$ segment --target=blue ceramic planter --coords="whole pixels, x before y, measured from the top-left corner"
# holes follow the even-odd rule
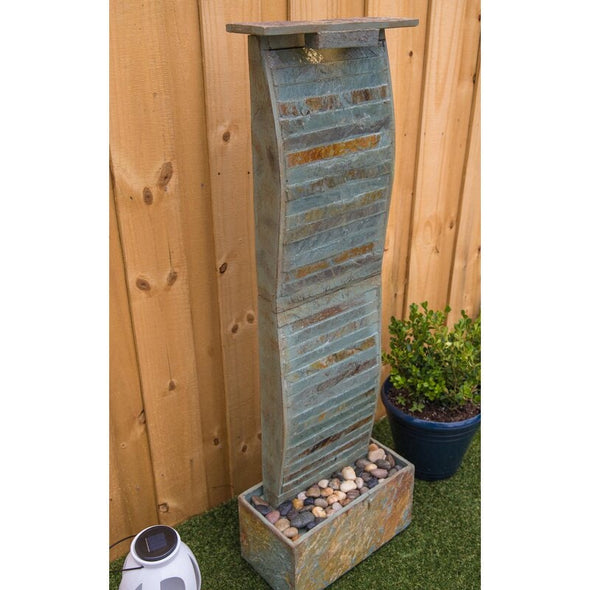
[[[392,434],[395,444],[395,450],[415,465],[415,477],[422,480],[431,481],[449,478],[458,470],[464,455],[475,433],[480,426],[481,414],[469,419],[457,422],[432,422],[419,419],[404,413],[390,403],[387,394],[393,388],[388,378],[381,388],[381,398],[386,409]]]

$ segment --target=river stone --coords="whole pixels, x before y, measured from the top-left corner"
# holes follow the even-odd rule
[[[379,459],[374,463],[378,466],[377,467],[381,469],[390,470],[392,466],[387,460],[383,459]]]
[[[310,530],[315,527],[319,524],[316,520],[313,521],[307,524],[305,528],[308,530]]]
[[[312,512],[306,511],[307,512],[302,512],[294,517],[291,521],[292,527],[300,528],[304,528],[308,524],[313,521],[315,517]]]
[[[372,476],[379,479],[383,479],[387,477],[388,475],[388,471],[384,469],[375,468],[371,473]]]
[[[261,497],[256,495],[252,495],[251,501],[254,506],[258,506],[262,505],[265,506],[269,506],[268,502],[267,502]]]
[[[346,493],[354,489],[357,489],[357,485],[356,480],[347,480],[342,483],[339,491]]]
[[[292,501],[293,507],[296,510],[301,510],[302,507],[303,509],[303,500],[299,498],[296,498]]]
[[[371,480],[371,475],[369,472],[365,472],[361,475],[361,479],[365,482],[367,482],[370,478]]]
[[[312,510],[312,514],[317,518],[326,518],[327,516],[325,510],[321,507],[317,506]]]
[[[334,489],[332,487],[328,487],[321,490],[321,496],[326,498],[330,496],[334,493]]]
[[[315,498],[313,497],[309,497],[304,500],[304,507],[310,505],[314,505]]]
[[[368,450],[369,452],[374,451],[380,449],[380,447],[375,443],[370,443],[368,447]]]
[[[368,484],[366,484],[369,489],[371,489],[376,486],[379,482],[379,481],[377,478],[373,477],[371,477],[367,483]]]
[[[286,517],[290,520],[296,516],[298,513],[299,515],[299,511],[294,508],[292,508],[286,515]]]
[[[364,479],[363,481],[362,477],[357,477],[355,480],[356,485],[357,489],[361,489],[362,488],[364,484]]]
[[[313,485],[307,490],[306,494],[308,498],[316,498],[320,497],[321,493],[321,489],[320,489],[319,485]]]
[[[329,487],[333,490],[337,490],[340,488],[341,480],[337,478],[332,478],[329,482]]]
[[[277,509],[278,509],[280,513],[283,517],[287,515],[287,514],[293,507],[292,503],[289,499],[279,505]]]
[[[306,492],[301,492],[297,495],[297,499],[303,500],[307,497]]]
[[[363,468],[372,461],[367,460],[369,459],[364,458],[360,458],[362,459],[358,459],[355,463],[356,466],[362,469],[365,469]]]
[[[342,471],[342,473],[344,480],[353,480],[356,478],[356,474],[353,468],[349,466],[346,466]],[[342,488],[342,483],[340,487]]]
[[[369,473],[375,469],[377,469],[377,465],[373,463],[369,463],[364,467],[364,471]]]
[[[286,518],[280,518],[275,524],[275,526],[278,530],[282,532],[283,531],[290,527],[291,525],[290,521]]]
[[[332,510],[335,511],[342,509],[343,506],[339,503],[341,502],[336,502],[331,505]]]
[[[355,489],[350,491],[347,493],[347,498],[353,500],[360,496],[360,491],[359,489]]]
[[[271,512],[272,512],[272,508],[268,505],[260,504],[259,505],[255,505],[255,509],[261,514],[265,516]]]
[[[285,536],[292,539],[293,537],[298,536],[298,529],[292,526],[290,526],[290,527],[284,530],[283,533]]]
[[[327,488],[329,484],[329,480],[327,479],[323,479],[319,481],[317,485],[322,489],[323,489]]]
[[[364,486],[359,490],[361,494],[366,494],[369,490],[370,489],[366,486]]]
[[[369,460],[369,461],[374,462],[378,460],[379,459],[385,459],[385,452],[383,449],[379,448],[377,449],[369,452],[367,456]]]
[[[315,499],[314,504],[319,507],[324,508],[328,507],[328,501],[324,498],[320,498],[322,497]]]
[[[268,521],[272,524],[274,524],[279,520],[281,516],[278,510],[273,510],[270,512],[265,516]]]

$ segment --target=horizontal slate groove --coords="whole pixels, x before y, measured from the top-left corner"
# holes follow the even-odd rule
[[[364,426],[372,420],[372,414],[365,414],[356,418],[355,422],[349,425],[344,429],[340,423],[334,424],[331,430],[320,433],[314,437],[316,440],[315,444],[308,441],[300,443],[289,448],[287,455],[287,465],[291,466],[304,459],[311,457],[316,453],[324,449],[329,445],[334,443],[352,433],[356,430]]]
[[[292,252],[301,247],[308,249],[315,249],[316,242],[324,243],[336,241],[348,232],[359,232],[369,228],[376,228],[386,209],[386,203],[377,202],[370,205],[340,215],[330,220],[332,224],[327,227],[317,223],[300,226],[289,235],[285,235],[285,250],[289,250],[287,256],[291,256]],[[304,240],[307,243],[301,244]]]
[[[303,429],[311,428],[317,424],[316,416],[329,412],[337,412],[344,408],[355,404],[366,403],[366,398],[373,398],[376,403],[377,395],[376,388],[371,384],[370,388],[366,378],[362,380],[357,379],[358,383],[351,385],[349,392],[342,392],[338,395],[328,398],[317,404],[312,409],[305,409],[297,415],[292,411],[291,416],[297,418],[297,423]],[[314,421],[310,420],[313,415]]]
[[[326,371],[327,375],[312,375],[300,381],[293,383],[286,392],[287,399],[291,402],[290,406],[296,403],[302,403],[302,400],[312,398],[316,400],[326,395],[325,392],[338,386],[342,386],[342,382],[369,369],[377,366],[379,362],[377,349],[369,349],[358,354],[356,358],[351,361],[348,359],[331,368],[330,372]]]
[[[276,96],[279,103],[292,102],[302,100],[308,97],[329,95],[333,94],[334,80],[320,80],[315,82],[308,82],[292,85],[293,86],[281,85],[275,87]],[[343,95],[347,91],[366,88],[387,83],[387,77],[388,73],[387,69],[383,69],[382,71],[368,74],[361,74],[339,77],[339,84],[340,88],[339,95]]]
[[[286,154],[287,165],[291,167],[299,166],[320,160],[324,160],[337,157],[344,156],[360,151],[372,149],[379,145],[380,139],[380,134],[374,133],[371,135],[364,135],[336,143],[332,143],[310,148],[300,151]]]
[[[325,356],[299,368],[293,370],[285,375],[286,382],[295,382],[320,373],[333,366],[345,360],[353,358],[359,353],[376,346],[376,339],[373,327],[369,327],[366,331],[370,331],[370,336],[366,337],[363,341],[357,343],[353,346],[347,346],[338,350],[333,351]]]
[[[299,133],[290,135],[284,138],[283,144],[285,152],[287,155],[303,148],[311,149],[317,147],[333,142],[359,137],[370,134],[374,134],[389,126],[392,117],[388,114],[381,118],[372,118],[369,122],[361,120],[351,122],[349,121],[345,124],[320,130],[316,130],[306,133]]]
[[[334,176],[342,179],[339,184],[346,182],[342,177],[353,179],[361,177],[371,159],[376,158],[374,165],[381,164],[383,160],[389,159],[389,167],[391,167],[391,159],[393,152],[390,138],[384,139],[382,135],[382,142],[377,148],[359,152],[355,158],[335,158],[322,160],[299,166],[287,168],[285,172],[286,188],[288,189],[294,186],[307,185],[318,186],[316,182],[325,181],[327,186],[331,188],[329,183],[334,182]]]
[[[366,304],[373,302],[377,297],[377,288],[373,287],[368,291],[337,303],[333,303],[328,299],[329,303],[321,302],[317,302],[314,306],[313,313],[305,317],[300,317],[280,324],[280,334],[286,338],[292,335],[300,337],[302,333],[311,330],[319,329],[323,330],[324,326],[334,321],[340,321],[339,316]],[[316,307],[320,307],[319,311],[315,311]]]
[[[330,270],[334,271],[334,276],[341,272],[340,267],[344,265],[348,268],[351,264],[359,264],[363,261],[373,258],[376,255],[380,256],[380,253],[376,252],[375,242],[369,242],[359,246],[357,246],[346,251],[341,251],[330,257],[296,268],[292,271],[283,274],[285,285],[290,284]]]
[[[359,457],[363,451],[366,452],[365,444],[365,438],[372,428],[366,428],[352,433],[358,436],[349,435],[349,438],[339,447],[327,449],[319,455],[319,460],[315,454],[312,462],[306,465],[293,465],[285,466],[284,482],[283,487],[286,489],[293,489],[300,485],[309,475],[312,472],[319,468],[324,469],[324,466],[339,463],[338,455],[344,455],[346,451],[350,451],[354,454],[358,453]],[[333,470],[329,467],[325,472],[326,477]],[[295,471],[287,471],[288,467],[298,469]]]
[[[290,350],[286,351],[286,360],[290,366],[308,353],[312,353],[317,352],[319,354],[322,347],[338,340],[345,335],[352,332],[355,328],[355,326],[364,327],[376,313],[374,302],[368,302],[355,309],[349,310],[345,313],[339,315],[334,318],[336,321],[331,322],[322,328],[316,325],[311,326],[306,338],[301,340],[292,336],[289,342]]]
[[[355,166],[346,170],[339,170],[333,175],[316,177],[304,182],[287,183],[287,200],[291,201],[316,195],[323,190],[328,189],[334,189],[345,183],[357,180],[362,181],[379,177],[391,172],[391,146],[371,150],[361,155],[370,154],[373,158],[373,162],[367,162],[362,165]]]
[[[310,208],[297,214],[286,215],[285,222],[287,230],[294,230],[307,224],[318,222],[337,215],[360,209],[363,207],[387,198],[389,196],[386,192],[386,186],[382,185],[367,191],[359,192],[351,198],[347,198],[343,197],[336,201],[326,203],[322,206]]]
[[[319,280],[326,280],[326,288],[334,281],[342,282],[348,279],[353,280],[357,280],[378,274],[380,269],[382,253],[372,252],[352,260],[324,269],[318,271],[303,278],[283,284],[279,296],[291,298],[298,294],[301,290],[307,286],[312,285]],[[350,273],[351,277],[347,277],[347,273]]]
[[[350,430],[365,424],[364,420],[372,420],[372,414],[366,406],[359,412],[357,407],[354,411],[344,412],[333,415],[321,422],[322,426],[321,432],[312,429],[308,429],[304,437],[302,431],[298,430],[294,439],[290,443],[288,447],[288,456],[295,459],[308,455],[319,447],[319,444],[339,433],[347,434]],[[350,426],[351,418],[358,423],[354,426]]]
[[[361,103],[349,106],[344,109],[317,112],[310,116],[301,115],[279,120],[280,133],[283,138],[287,138],[294,135],[308,133],[314,131],[320,131],[337,127],[348,124],[352,121],[364,120],[369,116],[372,118],[379,118],[392,117],[392,103],[390,98],[372,101],[366,103]]]
[[[314,408],[318,408],[321,413],[328,408],[332,408],[334,404],[339,404],[347,403],[348,398],[347,395],[352,395],[354,398],[361,397],[367,390],[372,390],[375,397],[374,401],[376,402],[377,396],[377,387],[373,384],[379,371],[373,366],[363,368],[363,369],[345,379],[343,384],[349,389],[339,394],[340,389],[335,390],[332,395],[319,398],[316,396]],[[288,402],[287,409],[290,417],[297,420],[308,420],[309,414],[306,408],[301,409],[302,405],[296,399]],[[348,391],[353,392],[349,394]]]
[[[342,236],[341,240],[328,241],[308,250],[303,250],[300,248],[289,257],[289,261],[283,266],[283,272],[288,272],[303,265],[303,260],[310,264],[322,260],[331,258],[342,252],[351,250],[355,244],[363,244],[368,243],[375,237],[375,229],[373,225],[358,230],[349,228],[347,232]],[[383,244],[379,244],[380,249]]]
[[[359,415],[371,405],[368,401],[376,400],[376,391],[374,387],[367,389],[365,384],[365,387],[356,387],[346,396],[339,401],[335,399],[313,408],[314,410],[309,416],[298,418],[296,431],[287,433],[288,438],[287,441],[289,446],[296,443],[296,441],[308,438],[312,433],[316,433],[318,422],[322,424],[329,423],[337,419],[342,416],[352,415],[359,411]]]

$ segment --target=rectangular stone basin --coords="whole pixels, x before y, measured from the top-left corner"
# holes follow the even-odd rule
[[[398,454],[377,441],[371,440],[393,456],[402,469],[362,495],[293,542],[282,534],[251,505],[250,501],[253,495],[264,496],[262,483],[256,485],[240,495],[238,499],[241,554],[274,590],[317,590],[325,588],[407,527],[411,520],[414,478],[414,466]]]

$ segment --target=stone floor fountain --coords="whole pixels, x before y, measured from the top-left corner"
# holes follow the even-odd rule
[[[393,174],[394,146],[393,97],[384,29],[418,25],[414,18],[363,18],[320,21],[228,24],[228,32],[249,34],[249,51],[258,291],[263,482],[239,496],[241,554],[275,589],[323,589],[410,524],[414,469],[405,459],[373,441],[397,465],[371,489],[365,488],[341,509],[290,539],[255,507],[258,501],[276,508],[287,503],[320,480],[331,478],[367,455],[379,388],[381,327],[381,265]]]

